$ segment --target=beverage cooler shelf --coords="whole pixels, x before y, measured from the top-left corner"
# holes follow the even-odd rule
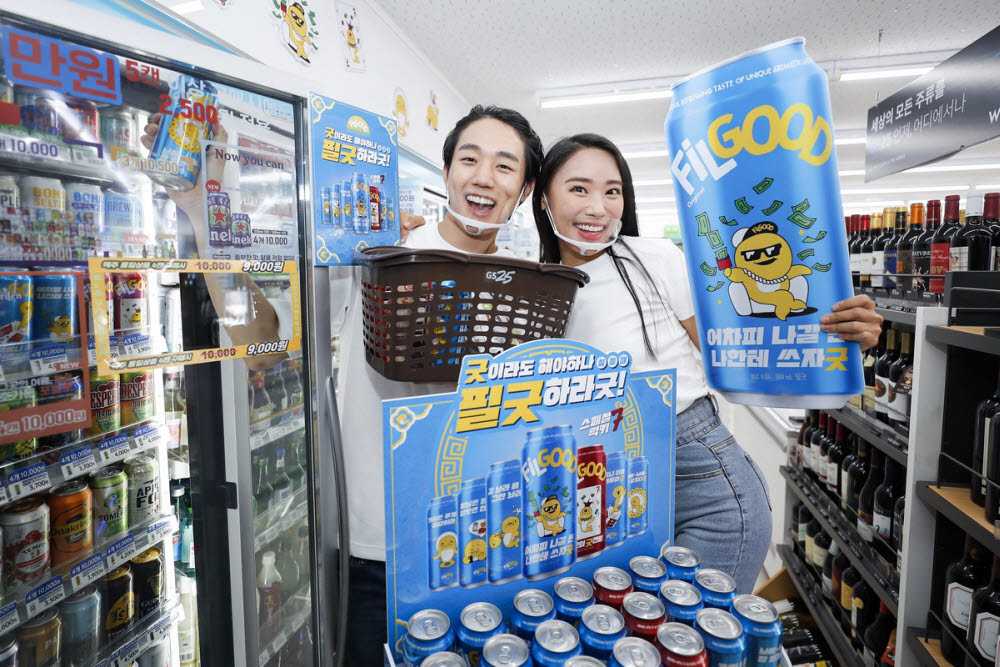
[[[994,327],[950,326],[929,326],[926,331],[927,341],[945,344],[988,354],[1000,356],[1000,328]]]
[[[270,417],[282,419],[282,423],[268,428],[250,436],[250,449],[253,451],[269,445],[280,439],[305,427],[303,404],[300,403]]]
[[[55,135],[6,126],[0,133],[0,169],[37,174],[47,177],[71,177],[105,185],[111,185],[119,182],[122,169],[116,164],[104,158],[97,157],[97,147],[92,144],[80,145],[67,144],[63,138]]]
[[[267,521],[268,515],[263,516],[262,519],[267,527],[256,535],[254,543],[255,552],[259,552],[264,547],[308,517],[308,502],[304,489],[294,496],[293,507],[282,516],[275,518],[273,522]]]
[[[778,545],[779,555],[784,563],[789,574],[835,656],[838,664],[844,667],[861,667],[862,662],[836,620],[823,601],[821,593],[812,582],[805,566],[789,545]]]
[[[847,405],[838,410],[829,410],[828,412],[853,432],[901,465],[906,466],[908,445],[907,440],[897,433],[889,426],[875,420],[853,406]]]
[[[985,547],[989,548],[995,554],[1000,555],[1000,539],[995,528],[986,519],[984,509],[973,502],[970,496],[968,486],[940,486],[932,482],[917,482],[917,496],[938,513],[952,522]]]
[[[923,629],[912,627],[907,628],[907,639],[922,667],[951,667],[951,663],[946,660],[942,654],[941,643],[940,639],[927,637],[927,632]]]
[[[22,461],[18,461],[0,469],[0,507],[25,496],[46,491],[65,482],[90,473],[104,466],[127,458],[141,452],[161,446],[168,441],[168,433],[165,426],[157,422],[127,426],[121,430],[130,432],[112,436],[96,436],[71,443],[58,450],[40,453]],[[58,456],[58,460],[48,463]]]
[[[184,612],[178,596],[161,606],[159,610],[148,615],[137,623],[136,627],[110,645],[102,649],[100,658],[94,667],[130,667],[147,650],[164,639],[184,618]]]
[[[840,509],[831,503],[823,492],[819,491],[812,482],[793,469],[783,466],[779,469],[794,493],[808,508],[824,529],[831,536],[894,616],[898,616],[898,590],[890,583],[891,579],[884,567],[858,533],[854,525],[849,524]],[[877,534],[873,539],[880,540]]]
[[[266,665],[271,657],[277,655],[294,636],[301,626],[307,622],[311,614],[311,590],[308,584],[291,597],[282,607],[276,620],[273,639],[267,643],[260,652],[258,665]],[[261,634],[266,636],[268,625],[262,629]]]

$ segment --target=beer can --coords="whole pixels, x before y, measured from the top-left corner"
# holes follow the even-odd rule
[[[76,182],[68,182],[65,186],[66,197],[68,213],[73,222],[91,227],[95,231],[103,231],[105,227],[105,207],[104,194],[99,186]]]
[[[626,629],[631,636],[639,637],[651,643],[655,640],[656,630],[665,620],[665,608],[663,604],[656,596],[640,591],[635,591],[625,596],[622,605],[622,614],[625,620]]]
[[[488,639],[483,648],[479,665],[483,667],[525,667],[531,665],[531,659],[529,645],[523,638],[510,634],[498,634]]]
[[[525,589],[515,595],[510,622],[512,632],[526,641],[530,644],[534,636],[535,631],[542,622],[555,618],[556,614],[552,597],[543,591],[536,589]]]
[[[667,580],[667,573],[666,566],[658,559],[648,556],[636,556],[629,560],[629,570],[635,589],[655,596],[659,593],[662,583]]]
[[[14,632],[0,637],[0,667],[17,667],[19,662],[19,646],[15,638]]]
[[[136,372],[123,372],[120,376],[120,392],[121,420],[125,425],[141,423],[153,418],[155,414],[154,389],[154,377],[152,371],[140,371]]]
[[[806,54],[803,38],[793,38],[751,51],[693,75],[675,85],[665,130],[672,155],[671,168],[708,385],[733,402],[786,407],[837,408],[864,389],[859,345],[820,333],[792,340],[791,331],[819,330],[820,317],[832,310],[833,303],[854,296],[841,203],[827,76]],[[749,328],[759,332],[756,345],[735,344],[725,332]]]
[[[335,184],[329,188],[324,188],[330,190],[330,224],[338,228],[344,227],[342,208],[341,184]]]
[[[575,468],[577,449],[571,426],[562,425],[530,430],[522,450],[523,504],[527,524],[524,531],[524,570],[526,578],[534,580],[550,577],[568,570],[575,560],[575,498],[577,483]]]
[[[427,510],[428,532],[428,553],[429,557],[428,584],[431,590],[440,590],[458,585],[458,510],[457,499],[454,495],[432,498]]]
[[[461,560],[459,566],[459,581],[462,587],[469,588],[484,585],[488,580],[486,530],[486,478],[476,478],[462,482],[458,496],[458,528],[459,538],[458,543]]]
[[[160,516],[158,466],[157,459],[153,456],[141,454],[125,460],[124,471],[128,479],[128,503],[126,513],[131,524],[144,523]]]
[[[141,619],[159,608],[162,602],[164,593],[163,564],[160,547],[150,547],[136,556],[131,561],[131,568],[134,579],[135,607],[137,619]]]
[[[586,609],[595,603],[595,589],[590,583],[578,577],[563,577],[557,581],[554,587],[554,605],[557,618],[575,626],[578,622]]]
[[[576,536],[576,560],[582,560],[598,555],[605,547],[605,517],[604,512],[606,489],[606,456],[602,445],[594,445],[578,449],[577,466],[578,481],[576,495],[576,505],[578,530]]]
[[[323,187],[321,190],[321,224],[333,224],[333,219],[332,215],[333,209],[332,199],[333,195],[333,189],[329,187]]]
[[[63,135],[68,139],[78,140],[93,143],[100,139],[100,121],[97,107],[93,101],[73,98],[66,101],[65,105],[69,112],[63,123]]]
[[[69,666],[94,666],[100,645],[102,616],[102,599],[97,584],[91,584],[65,600],[59,607],[62,623],[63,644],[62,657],[62,664]]]
[[[110,238],[119,240],[125,236],[143,228],[142,208],[139,199],[129,192],[110,189],[105,189],[103,193],[104,199],[104,228]]]
[[[77,325],[77,276],[70,274],[33,275],[33,295],[32,340],[38,343],[54,342],[69,343],[78,332]]]
[[[568,623],[560,620],[550,620],[541,624],[536,631],[532,647],[532,657],[535,667],[562,667],[567,659],[582,654],[579,637],[575,628]]]
[[[26,211],[31,221],[35,223],[61,220],[66,210],[66,199],[64,187],[58,179],[32,176],[28,176],[20,178],[20,197],[22,209]]]
[[[585,655],[578,655],[570,658],[563,663],[563,667],[604,667],[607,662]]]
[[[77,479],[65,483],[52,490],[47,499],[51,523],[51,566],[56,567],[71,562],[87,553],[93,547],[92,494],[85,480]]]
[[[402,653],[405,667],[420,667],[424,659],[436,653],[451,650],[455,643],[455,634],[450,624],[450,619],[444,612],[434,609],[424,609],[411,616],[407,625],[407,633],[404,637]]]
[[[705,608],[698,612],[695,628],[703,638],[711,667],[742,667],[745,648],[745,640],[740,622],[729,612],[714,608]]]
[[[0,213],[6,214],[20,209],[20,189],[14,176],[7,174],[2,174],[0,177]]]
[[[29,497],[14,502],[6,507],[0,515],[0,525],[3,529],[3,570],[7,587],[38,582],[45,576],[50,563],[50,515],[48,506],[38,497]]]
[[[106,109],[100,116],[100,138],[107,158],[113,161],[118,161],[121,156],[136,152],[138,135],[134,116],[126,109],[122,107],[114,109]]]
[[[420,663],[420,667],[469,667],[465,658],[458,654],[450,651],[442,651],[433,654],[427,657]]]
[[[151,179],[170,189],[188,190],[196,185],[201,167],[202,141],[212,139],[212,122],[217,122],[217,89],[212,83],[181,73],[170,86],[169,113],[164,114],[149,154],[149,159],[162,163],[167,163],[167,169],[147,172]],[[185,110],[184,105],[190,105],[190,112]]]
[[[621,613],[613,608],[602,604],[595,604],[585,610],[578,627],[583,654],[606,661],[611,654],[615,643],[626,635],[625,619]]]
[[[634,537],[645,533],[648,528],[648,487],[649,465],[647,458],[641,456],[628,459],[627,465],[628,485],[628,537]]]
[[[717,569],[706,568],[700,570],[695,574],[694,585],[700,590],[705,606],[729,610],[737,593],[735,580],[729,575]]]
[[[522,548],[521,544],[522,504],[520,460],[513,459],[507,461],[492,463],[487,478],[487,531],[489,535],[488,554],[488,576],[490,583],[499,584],[517,579],[522,576]]]
[[[595,598],[598,602],[612,607],[620,611],[624,600],[625,596],[634,591],[634,589],[630,575],[622,569],[616,567],[606,566],[597,569],[593,576]]]
[[[252,244],[252,233],[251,220],[249,215],[242,213],[231,213],[231,220],[232,225],[230,237],[234,248],[249,248]]]
[[[98,541],[102,542],[127,533],[129,518],[127,510],[128,499],[128,480],[122,464],[111,464],[91,474],[89,480],[92,493],[94,533]]]
[[[170,643],[170,639],[165,639],[146,649],[138,658],[137,667],[171,667]]]
[[[701,635],[690,626],[680,623],[667,622],[660,626],[658,630],[655,644],[659,651],[663,665],[667,667],[709,667],[708,658]]]
[[[91,403],[92,423],[85,431],[86,435],[99,435],[120,429],[121,423],[120,396],[120,379],[117,373],[102,375],[93,373],[89,376]]]
[[[340,226],[349,230],[353,230],[354,221],[353,208],[353,194],[351,181],[343,181],[340,186],[340,209],[341,215],[340,222]]]
[[[62,135],[62,116],[59,112],[66,106],[63,102],[57,99],[55,91],[18,86],[16,86],[14,92],[14,100],[20,107],[21,123],[25,129],[55,135]]]
[[[83,384],[79,374],[75,372],[53,374],[48,377],[46,382],[37,386],[37,397],[39,405],[56,405],[62,402],[82,398],[83,394]],[[74,429],[58,434],[48,435],[39,437],[39,444],[43,450],[54,450],[65,446],[79,439],[82,434],[82,429]]]
[[[746,642],[746,667],[771,667],[781,664],[782,647],[782,625],[776,608],[768,601],[756,595],[737,595],[732,604],[732,613],[742,626]]]
[[[366,176],[362,173],[354,173],[352,181],[352,193],[354,209],[353,214],[353,228],[355,233],[367,233],[371,232],[370,225],[369,192]]]
[[[693,583],[697,572],[701,568],[700,559],[692,550],[679,546],[671,546],[666,542],[661,548],[660,559],[666,566],[668,579],[681,579]]]
[[[380,192],[378,186],[370,185],[369,190],[370,231],[374,232],[378,232],[382,230],[381,204]]]
[[[482,652],[487,640],[504,632],[502,615],[499,609],[492,604],[485,602],[476,602],[466,606],[460,613],[457,631],[457,644],[458,652],[465,656],[470,665],[476,665],[480,663]]]
[[[385,222],[384,226],[386,230],[395,230],[395,209],[393,199],[383,194],[382,201],[385,214]]]
[[[135,624],[135,599],[133,577],[129,564],[125,564],[111,571],[104,580],[103,602],[102,613],[103,618],[102,623],[103,643],[107,643],[127,632]]]
[[[147,280],[145,273],[137,272],[133,273],[113,273],[115,312],[115,333],[126,333],[145,332],[148,326],[148,313]]]
[[[699,611],[704,608],[700,590],[688,581],[672,579],[661,584],[659,595],[664,604],[668,621],[680,623],[693,627]]]
[[[232,217],[230,197],[226,192],[211,192],[207,195],[208,205],[208,216],[209,245],[214,248],[223,248],[232,246]]]
[[[61,665],[63,634],[62,620],[57,610],[53,608],[46,611],[22,624],[16,631],[18,647],[18,663],[23,665],[52,666]]]
[[[626,637],[617,641],[608,662],[608,667],[659,667],[661,663],[658,650],[646,639],[638,637]]]
[[[20,355],[25,351],[25,347],[19,344],[31,340],[33,299],[33,280],[31,275],[0,275],[0,356]]]

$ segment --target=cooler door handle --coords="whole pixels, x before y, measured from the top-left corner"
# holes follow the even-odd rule
[[[227,481],[220,484],[219,489],[223,504],[226,508],[234,510],[238,509],[238,496],[236,483]]]

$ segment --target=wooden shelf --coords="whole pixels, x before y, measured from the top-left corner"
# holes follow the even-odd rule
[[[993,355],[1000,355],[1000,328],[994,327],[958,326],[933,326],[927,328],[927,339],[932,342],[941,343]]]
[[[951,663],[946,660],[942,653],[940,639],[927,637],[925,630],[913,627],[907,628],[907,640],[919,659],[920,663],[923,667],[951,667]],[[896,654],[899,655],[898,649]]]
[[[1000,555],[1000,540],[997,536],[995,527],[987,521],[984,508],[977,505],[971,500],[968,486],[940,486],[931,482],[917,482],[917,496],[932,508],[958,526],[984,546],[992,550],[995,554]]]

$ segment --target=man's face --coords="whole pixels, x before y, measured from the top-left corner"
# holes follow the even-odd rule
[[[499,223],[509,218],[518,204],[518,197],[524,184],[525,164],[524,143],[516,130],[507,124],[492,118],[482,118],[470,124],[460,133],[450,166],[446,166],[443,171],[451,206],[460,214],[482,222]],[[525,188],[525,198],[529,193],[529,189]]]

